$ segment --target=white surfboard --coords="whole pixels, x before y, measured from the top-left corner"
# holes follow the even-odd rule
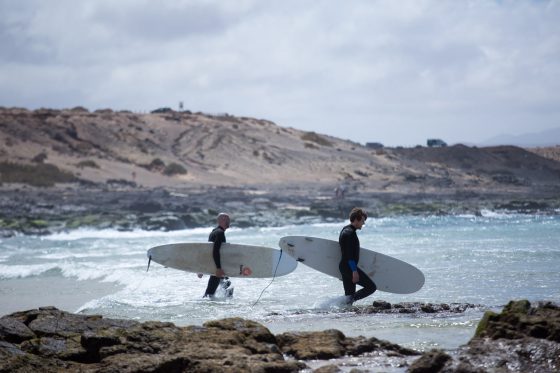
[[[223,243],[220,249],[221,264],[226,276],[231,277],[264,278],[276,276],[282,276],[292,272],[297,266],[297,262],[292,258],[279,250],[268,247],[239,244]],[[216,270],[212,254],[213,248],[213,242],[199,242],[195,243],[179,243],[162,245],[151,248],[146,253],[151,260],[164,266],[190,272],[208,274],[214,274]]]
[[[360,247],[360,256],[358,265],[375,283],[378,290],[392,293],[403,294],[413,293],[421,289],[425,281],[425,277],[421,271],[412,265],[398,259]],[[279,244],[283,251],[298,261],[314,269],[331,276],[341,279],[339,268],[339,263],[341,259],[341,251],[339,242],[315,237],[297,236],[288,236],[280,239]]]

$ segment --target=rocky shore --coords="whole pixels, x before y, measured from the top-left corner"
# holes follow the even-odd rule
[[[48,307],[13,313],[0,318],[0,372],[197,372],[294,372],[301,371],[334,372],[344,371],[363,372],[371,371],[448,372],[557,372],[560,367],[560,309],[556,304],[542,303],[532,305],[527,301],[511,301],[499,314],[488,311],[480,322],[475,335],[469,343],[455,351],[432,350],[424,354],[392,343],[374,338],[348,337],[335,329],[316,332],[290,332],[274,335],[264,326],[254,321],[235,318],[210,321],[200,326],[179,327],[170,323],[109,319],[96,315],[71,314],[52,307]],[[353,356],[366,359],[368,363],[353,367],[347,360]],[[377,304],[373,308],[392,309],[385,304]]]
[[[231,213],[235,227],[266,226],[278,226],[316,222],[340,221],[346,219],[348,211],[355,206],[365,207],[373,218],[401,215],[432,215],[465,214],[480,216],[484,210],[506,213],[557,214],[560,210],[560,197],[533,197],[529,195],[494,194],[478,195],[456,193],[452,194],[424,194],[406,195],[363,191],[356,185],[349,184],[344,198],[336,198],[333,186],[297,185],[230,187],[211,187],[184,189],[156,188],[151,189],[131,188],[124,186],[89,187],[77,184],[63,186],[39,188],[22,185],[2,188],[0,196],[0,236],[7,237],[17,234],[42,235],[79,228],[131,230],[135,229],[168,231],[214,225],[217,213],[224,210]]]

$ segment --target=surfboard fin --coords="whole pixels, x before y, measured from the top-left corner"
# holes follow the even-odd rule
[[[149,260],[147,268],[147,273],[148,271],[150,266],[151,260],[152,258],[150,254],[149,259]]]

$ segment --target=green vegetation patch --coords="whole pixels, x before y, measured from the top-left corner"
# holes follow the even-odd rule
[[[181,165],[176,163],[172,163],[168,165],[167,165],[164,170],[164,174],[168,176],[172,176],[180,174],[187,174],[187,170]]]
[[[89,215],[81,216],[73,218],[66,222],[66,228],[71,229],[76,229],[82,227],[95,226],[100,224],[104,221],[99,215],[95,214],[87,214]]]
[[[301,137],[302,140],[307,141],[313,142],[319,145],[324,146],[332,147],[334,145],[333,144],[322,136],[314,132],[305,132]]]
[[[99,169],[100,168],[98,164],[92,160],[83,160],[85,161],[81,161],[75,165],[79,168],[85,168],[87,167]]]
[[[0,162],[0,182],[5,183],[19,183],[28,184],[33,186],[44,187],[52,186],[56,183],[66,183],[79,181],[72,173],[61,170],[56,166],[51,164],[26,165],[7,162]]]

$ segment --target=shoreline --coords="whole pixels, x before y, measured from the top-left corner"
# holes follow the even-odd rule
[[[332,188],[325,186],[285,188],[266,186],[196,188],[190,189],[126,189],[82,188],[77,185],[42,188],[10,185],[0,187],[0,237],[9,237],[16,234],[33,235],[44,235],[82,228],[103,229],[109,228],[125,231],[137,229],[152,231],[171,231],[210,226],[214,224],[216,215],[222,211],[228,211],[234,218],[236,226],[240,228],[278,226],[340,221],[346,219],[351,208],[357,206],[365,208],[373,218],[404,216],[482,215],[482,211],[505,213],[560,215],[560,196],[554,193],[543,193],[536,195],[505,193],[478,194],[474,193],[430,194],[426,193],[406,194],[384,193],[349,190],[343,198],[336,198]]]

